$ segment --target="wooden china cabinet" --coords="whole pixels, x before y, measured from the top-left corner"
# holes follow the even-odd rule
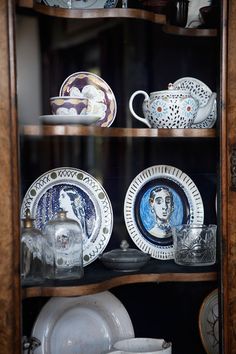
[[[138,1],[130,2],[128,9],[121,8],[90,10],[74,10],[55,8],[27,0],[12,1],[2,0],[0,4],[0,91],[1,95],[0,134],[1,197],[0,250],[1,267],[0,308],[0,353],[22,353],[22,336],[30,337],[33,324],[43,305],[53,296],[79,296],[109,290],[121,300],[130,315],[136,336],[163,338],[173,343],[173,354],[200,354],[205,352],[198,326],[198,317],[200,306],[207,295],[217,287],[219,292],[219,352],[230,354],[236,353],[236,165],[236,65],[236,28],[235,24],[236,2],[232,0],[219,1],[221,9],[221,21],[217,29],[186,29],[168,25],[165,16],[144,9]],[[76,283],[22,287],[20,283],[20,210],[23,196],[33,181],[48,170],[62,166],[70,166],[84,170],[101,180],[111,200],[114,214],[114,229],[106,249],[117,248],[124,238],[135,247],[125,227],[123,209],[125,193],[134,177],[147,167],[160,164],[171,165],[182,170],[192,178],[200,191],[204,203],[205,223],[218,223],[217,264],[209,267],[177,267],[173,261],[153,260],[139,272],[125,274],[105,270],[99,259],[85,268],[85,277]],[[110,128],[53,125],[41,124],[37,116],[26,122],[19,108],[22,104],[22,87],[28,78],[22,77],[18,64],[18,44],[22,34],[17,26],[18,19],[24,22],[25,17],[34,19],[38,27],[40,74],[39,82],[34,82],[28,96],[24,98],[24,105],[31,105],[36,86],[42,88],[41,115],[49,114],[48,99],[52,96],[57,96],[62,82],[72,72],[93,70],[106,80],[113,89],[117,102],[117,115]],[[132,117],[128,109],[129,96],[137,89],[144,89],[148,92],[165,89],[168,83],[187,76],[200,79],[217,92],[217,121],[213,128],[185,129],[154,129],[146,128]],[[35,41],[27,42],[27,30],[24,36],[29,48],[36,45]],[[217,197],[217,212],[214,204]]]

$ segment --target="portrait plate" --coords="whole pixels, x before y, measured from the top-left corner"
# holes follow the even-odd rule
[[[95,260],[105,248],[111,236],[113,225],[113,212],[110,200],[106,192],[100,183],[92,176],[83,170],[67,167],[61,167],[49,171],[40,176],[29,188],[24,197],[21,208],[21,218],[25,217],[26,209],[29,209],[33,218],[35,218],[35,225],[38,229],[43,230],[45,223],[52,219],[56,212],[61,208],[67,211],[67,217],[76,220],[81,226],[83,233],[83,265],[86,266]]]
[[[201,306],[199,314],[199,329],[202,342],[204,347],[207,354],[219,354],[219,316],[218,311],[219,313],[218,304],[218,289],[215,289],[205,298]]]
[[[108,291],[97,293],[97,294],[73,297],[52,297],[44,306],[41,310],[34,324],[32,332],[32,336],[40,340],[41,345],[33,351],[36,354],[72,354],[76,353],[91,354],[101,354],[110,350],[112,344],[119,339],[134,337],[134,331],[132,323],[127,310],[117,297]]]
[[[97,115],[101,117],[95,124],[96,126],[103,127],[109,127],[115,119],[117,108],[116,100],[113,92],[110,87],[102,78],[97,75],[93,73],[87,72],[76,72],[67,77],[62,84],[60,89],[59,96],[71,96],[75,97],[88,98],[92,102],[93,106],[91,113]]]
[[[199,191],[197,187],[189,176],[177,168],[167,165],[155,165],[144,170],[134,178],[127,191],[124,204],[124,215],[126,227],[130,236],[136,245],[143,251],[150,254],[154,258],[165,260],[174,258],[174,254],[171,227],[175,225],[197,223],[203,224],[204,220],[204,209],[202,199]]]

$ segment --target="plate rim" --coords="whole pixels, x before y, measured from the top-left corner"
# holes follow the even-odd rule
[[[64,80],[60,87],[59,92],[59,96],[63,95],[63,92],[64,88],[69,80],[74,77],[75,78],[82,74],[83,75],[95,77],[99,82],[100,80],[102,84],[106,86],[106,92],[110,92],[114,106],[114,111],[112,117],[113,118],[109,121],[106,121],[99,125],[99,126],[104,127],[110,127],[113,122],[114,122],[117,112],[117,104],[115,96],[113,91],[108,83],[102,78],[98,75],[92,72],[84,71],[79,71],[71,74],[67,77]]]
[[[213,105],[211,113],[208,116],[203,122],[198,123],[194,123],[190,126],[193,128],[210,128],[214,126],[216,122],[217,118],[217,102],[215,98]],[[177,79],[173,84],[173,86],[177,86],[180,83],[184,81],[194,81],[198,83],[198,84],[202,86],[202,88],[210,94],[212,93],[212,91],[209,87],[209,86],[199,79],[189,76],[188,76]],[[213,115],[213,118],[210,120],[211,124],[207,124],[209,125],[206,127],[201,126],[208,120],[211,115]]]
[[[217,288],[213,290],[204,298],[204,299],[200,307],[198,319],[198,323],[199,331],[202,343],[205,350],[207,354],[219,354],[219,350],[215,351],[211,351],[211,347],[210,349],[206,339],[206,335],[204,335],[203,326],[202,328],[203,316],[205,310],[206,312],[206,307],[210,302],[215,300],[216,301],[218,302],[218,293],[219,289]]]
[[[124,216],[126,228],[131,238],[138,248],[146,253],[150,253],[152,258],[156,258],[162,260],[174,259],[174,252],[173,243],[170,245],[159,246],[146,239],[145,239],[138,226],[135,219],[135,214],[134,210],[137,196],[141,189],[148,183],[159,178],[165,178],[173,181],[179,184],[187,198],[188,201],[190,196],[195,204],[199,204],[199,210],[195,210],[196,216],[195,214],[194,219],[191,223],[203,223],[204,219],[204,206],[200,192],[192,179],[184,172],[176,167],[169,165],[160,164],[151,166],[141,171],[131,182],[127,190],[124,203]],[[189,180],[192,184],[191,191],[185,191]],[[198,202],[195,200],[198,199]]]
[[[90,192],[90,197],[93,196],[93,202],[96,202],[102,216],[96,238],[96,240],[88,240],[83,247],[83,267],[87,266],[97,259],[107,246],[111,236],[113,228],[113,211],[110,199],[106,191],[100,182],[94,177],[86,171],[72,167],[66,167],[59,167],[49,170],[42,174],[35,180],[31,184],[27,190],[22,200],[20,213],[22,218],[24,217],[26,209],[29,208],[32,216],[35,218],[33,211],[37,209],[38,202],[43,195],[45,194],[47,186],[51,188],[62,183],[71,185],[82,186],[86,189],[86,193]]]
[[[37,338],[41,341],[42,345],[37,348],[35,352],[38,354],[52,354],[52,353],[45,351],[46,336],[44,334],[44,329],[46,321],[51,322],[51,326],[55,324],[60,315],[68,310],[77,306],[83,306],[87,307],[92,306],[92,309],[99,308],[106,312],[106,313],[114,324],[114,330],[117,331],[117,338],[124,338],[126,333],[128,338],[134,337],[134,328],[131,319],[127,310],[121,301],[113,294],[107,290],[94,294],[72,297],[51,297],[48,301],[42,308],[35,321],[32,330],[31,335]],[[38,338],[39,332],[40,332],[42,337]],[[53,319],[53,314],[57,317]],[[52,308],[55,311],[52,313]],[[106,349],[110,351],[110,348]]]

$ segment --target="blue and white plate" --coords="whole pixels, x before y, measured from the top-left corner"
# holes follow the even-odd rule
[[[56,212],[61,208],[67,211],[67,217],[76,220],[81,225],[83,232],[83,265],[86,266],[95,260],[103,251],[107,245],[111,235],[113,226],[113,214],[111,202],[106,192],[100,183],[92,176],[83,170],[67,167],[61,167],[49,171],[40,176],[29,188],[23,199],[21,210],[21,218],[25,217],[26,209],[29,209],[33,218],[35,218],[35,225],[38,229],[42,230],[46,222],[52,219]]]
[[[38,3],[42,2],[48,6],[64,8],[73,9],[91,9],[108,8],[112,8],[116,7],[118,0],[37,0]]]
[[[130,236],[136,245],[143,251],[150,254],[154,258],[165,260],[174,258],[174,254],[171,227],[175,225],[198,223],[202,224],[204,221],[204,209],[202,199],[199,191],[197,187],[189,176],[177,168],[167,165],[155,165],[144,170],[134,178],[127,191],[124,204],[124,216],[127,229]]]

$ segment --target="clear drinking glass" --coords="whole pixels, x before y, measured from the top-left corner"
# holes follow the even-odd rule
[[[180,265],[198,266],[211,265],[216,262],[216,236],[217,226],[215,225],[189,224],[191,225],[184,224],[172,227],[173,240],[174,250],[174,262]]]

